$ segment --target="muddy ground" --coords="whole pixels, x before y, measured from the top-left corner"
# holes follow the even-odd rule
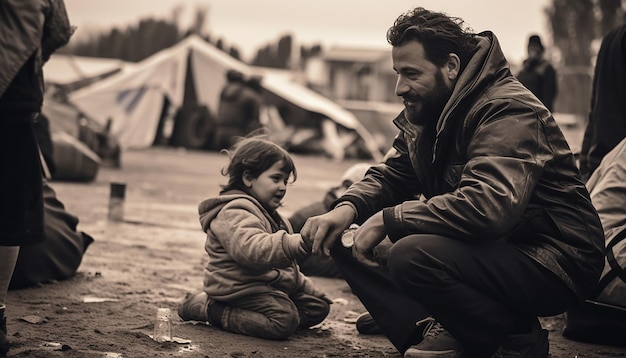
[[[79,228],[93,236],[95,241],[89,248],[75,277],[69,280],[44,284],[38,287],[10,291],[8,299],[8,328],[12,347],[8,357],[325,357],[402,357],[383,336],[366,336],[358,334],[354,327],[354,320],[364,309],[345,282],[339,279],[312,278],[334,300],[329,317],[319,326],[298,333],[287,341],[269,341],[232,334],[199,324],[183,323],[175,315],[172,330],[178,342],[160,344],[151,339],[157,307],[175,308],[186,292],[201,289],[202,270],[206,257],[203,249],[204,235],[199,226],[196,208],[199,201],[217,192],[219,183],[225,182],[217,172],[226,162],[226,158],[216,153],[154,148],[149,150],[124,152],[122,169],[101,168],[96,181],[89,183],[52,182],[52,186],[68,210],[80,218]],[[335,162],[319,157],[295,156],[299,180],[289,188],[282,213],[286,215],[319,198],[354,161]],[[550,329],[551,357],[626,357],[625,348],[591,345],[567,340],[561,336],[563,316],[542,319],[544,327]],[[127,183],[127,194],[124,204],[124,222],[107,221],[110,182],[119,181]]]

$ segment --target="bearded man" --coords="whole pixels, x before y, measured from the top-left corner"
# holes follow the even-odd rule
[[[601,225],[568,145],[550,111],[512,75],[495,35],[487,31],[475,35],[463,27],[463,20],[419,7],[398,17],[387,33],[397,78],[396,94],[403,98],[405,108],[393,121],[400,131],[393,142],[394,152],[372,168],[337,200],[329,213],[309,218],[300,233],[311,242],[313,253],[332,256],[353,290],[381,330],[405,357],[547,357],[549,350],[548,332],[542,328],[538,317],[559,314],[574,306],[591,291],[603,267],[603,235]],[[355,221],[358,225],[351,248],[343,247],[336,238]]]

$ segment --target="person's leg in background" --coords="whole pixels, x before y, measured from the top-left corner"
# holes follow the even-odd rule
[[[7,333],[5,311],[7,294],[9,285],[18,256],[19,252],[19,246],[0,246],[0,357],[5,356],[9,349],[9,344],[5,334]]]
[[[0,233],[0,299],[0,304],[4,307],[8,289],[18,256],[20,246],[41,242],[44,238],[43,210],[43,178],[41,161],[32,123],[33,114],[27,114],[9,119],[2,117],[0,112],[0,169]],[[4,333],[1,351],[10,349],[6,337],[6,316],[7,308],[2,310],[1,324]]]

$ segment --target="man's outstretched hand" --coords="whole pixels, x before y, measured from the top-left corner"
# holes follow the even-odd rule
[[[344,230],[348,228],[355,218],[355,210],[350,206],[344,205],[335,208],[327,213],[307,219],[300,232],[304,240],[312,242],[312,253],[316,254],[320,252],[325,256],[329,256],[331,247]]]

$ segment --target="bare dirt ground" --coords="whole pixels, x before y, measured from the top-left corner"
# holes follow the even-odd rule
[[[181,322],[175,314],[172,331],[178,342],[158,343],[151,339],[157,307],[169,307],[174,311],[186,292],[201,289],[202,270],[206,257],[203,247],[204,235],[199,226],[196,208],[199,201],[217,192],[219,184],[225,181],[217,172],[226,162],[226,158],[216,153],[184,151],[173,149],[154,148],[149,150],[124,152],[122,169],[102,168],[95,183],[52,182],[52,186],[68,211],[80,217],[79,229],[93,236],[96,240],[88,249],[76,276],[70,280],[45,284],[38,287],[10,291],[8,299],[8,329],[12,347],[8,357],[297,357],[402,357],[383,336],[366,336],[358,334],[353,323],[357,314],[365,311],[345,282],[339,279],[312,278],[334,300],[329,317],[319,326],[298,333],[287,341],[268,341],[229,333],[204,325]],[[297,182],[289,189],[282,212],[285,216],[320,197],[354,161],[333,162],[323,158],[295,156],[299,177]],[[542,324],[550,330],[551,357],[626,357],[624,348],[590,345],[568,340],[559,335],[564,319],[560,316],[543,319]],[[107,217],[109,194],[109,182],[120,181],[127,183],[124,222],[108,222]]]

